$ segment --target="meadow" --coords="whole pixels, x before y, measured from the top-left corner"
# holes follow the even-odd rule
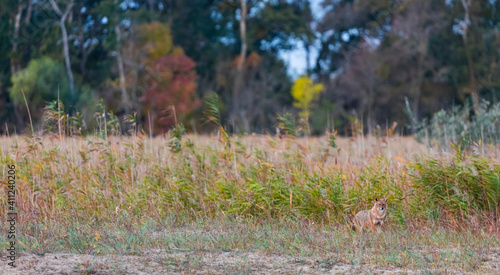
[[[70,137],[56,134],[41,136],[13,136],[0,138],[2,181],[7,190],[7,165],[16,164],[16,200],[18,215],[19,274],[71,272],[86,274],[169,273],[317,273],[402,272],[461,273],[496,273],[500,267],[500,149],[498,145],[474,144],[465,148],[452,144],[448,150],[424,146],[411,137],[391,136],[370,136],[338,137],[334,135],[294,138],[289,136],[247,135],[228,137],[209,135],[158,136],[153,138],[146,135]],[[388,222],[382,235],[358,234],[352,231],[348,218],[360,210],[371,208],[374,199],[388,197]],[[6,228],[7,196],[7,191],[0,194],[2,228]],[[0,241],[7,244],[6,233],[2,233]]]

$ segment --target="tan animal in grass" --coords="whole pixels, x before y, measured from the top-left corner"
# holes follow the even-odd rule
[[[381,228],[384,223],[386,217],[387,211],[387,205],[388,199],[380,199],[376,198],[374,206],[369,210],[364,210],[357,213],[354,218],[353,225],[353,229],[359,232],[363,229],[371,229],[373,233],[374,231],[381,232]]]

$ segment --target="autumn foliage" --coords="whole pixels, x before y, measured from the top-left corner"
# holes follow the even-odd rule
[[[320,93],[324,90],[324,86],[321,84],[314,84],[313,80],[307,76],[300,76],[295,82],[291,90],[291,94],[294,99],[293,106],[300,109],[299,116],[307,120],[309,118],[311,111],[313,102],[317,101],[319,99]]]
[[[184,54],[176,54],[161,57],[156,59],[151,69],[151,78],[149,82],[150,88],[147,89],[144,95],[141,99],[145,104],[144,114],[148,120],[148,125],[151,125],[154,134],[164,133],[179,119],[183,117],[197,107],[198,107],[201,101],[196,94],[196,83],[197,77],[195,69],[195,62]]]

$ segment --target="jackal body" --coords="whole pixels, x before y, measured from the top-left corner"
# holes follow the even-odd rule
[[[374,232],[380,232],[385,220],[387,212],[387,203],[388,199],[375,199],[375,203],[373,207],[369,210],[364,210],[357,213],[354,218],[354,224],[353,228],[357,231],[364,229],[370,228]]]

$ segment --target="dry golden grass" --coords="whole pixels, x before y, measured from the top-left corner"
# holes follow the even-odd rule
[[[337,138],[337,148],[331,148],[327,136],[295,139],[253,135],[231,138],[230,148],[215,136],[183,136],[182,149],[179,153],[172,153],[167,137],[148,138],[144,136],[97,138],[44,137],[32,138],[17,136],[0,138],[3,178],[6,178],[7,164],[16,164],[17,180],[17,208],[19,213],[20,249],[34,253],[65,252],[84,254],[140,254],[152,249],[200,251],[241,251],[321,258],[332,257],[345,264],[437,269],[449,267],[467,271],[489,270],[482,260],[500,246],[498,240],[499,214],[498,210],[500,167],[498,147],[487,147],[486,155],[477,155],[475,147],[468,151],[442,152],[435,149],[429,150],[411,137],[393,137]],[[371,206],[374,197],[389,196],[389,226],[382,238],[359,236],[349,231],[346,216]],[[5,191],[0,197],[3,208],[0,217],[5,222],[7,200]],[[428,261],[426,257],[438,249],[446,251]]]

